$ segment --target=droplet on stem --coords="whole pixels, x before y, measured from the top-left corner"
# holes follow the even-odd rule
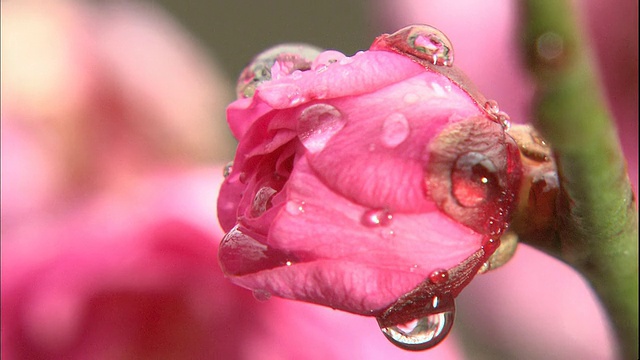
[[[452,327],[454,320],[455,308],[453,299],[448,296],[440,297],[434,296],[429,304],[430,310],[427,315],[417,318],[405,323],[391,326],[386,326],[384,320],[379,317],[377,320],[383,333],[391,343],[403,349],[417,351],[429,349],[435,346],[445,339]]]
[[[446,269],[439,269],[432,272],[429,276],[429,281],[434,284],[438,285],[446,283],[449,279],[449,275]]]

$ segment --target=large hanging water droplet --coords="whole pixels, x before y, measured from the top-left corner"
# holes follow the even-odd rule
[[[373,210],[369,210],[364,213],[361,220],[362,224],[368,227],[387,226],[391,224],[393,217],[389,211],[385,209],[375,209]]]
[[[453,66],[453,45],[443,32],[433,27],[426,25],[414,25],[409,27],[402,29],[391,36],[398,35],[405,36],[407,43],[412,50],[412,54],[428,61],[434,65],[443,66]]]
[[[442,297],[434,296],[429,307],[431,308],[428,314],[419,318],[400,324],[389,326],[385,323],[384,319],[378,318],[378,322],[383,333],[391,343],[403,349],[416,351],[429,349],[435,346],[445,339],[452,327],[454,320],[455,308],[453,299],[447,296]]]
[[[256,87],[263,82],[267,81],[291,74],[298,70],[304,71],[310,69],[312,61],[321,53],[322,49],[306,44],[282,44],[268,49],[257,55],[254,59],[242,72],[237,82],[236,91],[238,98],[245,98],[254,96]]]
[[[280,250],[270,247],[244,232],[238,224],[222,238],[218,252],[219,263],[225,274],[230,275],[237,276],[282,266],[290,266],[297,262],[297,258]]]
[[[299,139],[308,151],[312,153],[316,153],[324,149],[329,140],[345,126],[346,122],[343,115],[333,106],[326,104],[314,104],[305,109],[300,116],[297,129]]]
[[[451,174],[451,190],[454,197],[459,204],[464,207],[475,207],[483,204],[495,196],[498,186],[496,173],[497,169],[491,160],[481,153],[474,152],[470,152],[460,156],[456,161]]]
[[[404,115],[400,113],[393,113],[386,118],[382,126],[381,139],[382,142],[386,147],[393,148],[397,146],[406,140],[410,132],[409,123]]]

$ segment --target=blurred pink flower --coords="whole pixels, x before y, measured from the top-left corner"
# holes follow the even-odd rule
[[[103,189],[125,187],[132,178],[150,169],[167,163],[184,164],[205,160],[226,158],[232,145],[223,121],[223,109],[231,95],[222,76],[214,71],[210,60],[188,35],[157,8],[150,4],[112,3],[99,5],[76,1],[40,2],[2,2],[2,152],[3,174],[2,191],[2,216],[3,232],[34,215],[48,216],[53,212],[60,212],[82,197]]]
[[[417,292],[411,302],[418,303],[417,297],[437,296],[444,301],[455,297],[494,250],[491,244],[506,226],[520,181],[520,158],[515,144],[498,121],[488,115],[481,95],[467,91],[471,86],[454,68],[430,64],[431,57],[416,51],[407,55],[415,31],[426,34],[432,30],[422,28],[379,38],[370,50],[348,57],[333,51],[309,59],[306,69],[290,68],[290,73],[280,74],[294,55],[281,55],[271,67],[272,80],[258,84],[252,97],[239,99],[228,107],[228,122],[239,143],[233,166],[220,191],[218,207],[220,221],[227,234],[222,241],[219,256],[224,272],[238,285],[283,297],[312,302],[360,314],[378,316],[397,300],[431,278],[432,284]],[[425,316],[431,306],[405,307],[393,325]],[[430,62],[421,64],[420,55]]]

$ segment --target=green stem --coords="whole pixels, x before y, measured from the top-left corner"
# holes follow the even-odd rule
[[[527,0],[523,2],[524,34],[523,38],[529,67],[537,82],[538,90],[535,112],[538,128],[552,145],[558,168],[561,191],[557,232],[555,241],[524,240],[568,263],[583,275],[593,287],[607,310],[620,343],[621,355],[626,359],[638,359],[638,213],[612,117],[606,106],[590,51],[568,0]]]

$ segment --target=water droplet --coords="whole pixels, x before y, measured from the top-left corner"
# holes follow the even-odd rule
[[[223,177],[226,178],[231,174],[233,167],[233,161],[229,161],[225,166],[223,170]]]
[[[445,66],[453,66],[453,47],[446,35],[436,28],[426,25],[415,25],[408,28],[402,29],[397,33],[404,32],[409,46],[414,50],[414,55],[429,61],[434,65]]]
[[[353,62],[353,57],[345,57],[341,59],[340,58],[339,63],[341,65],[345,65],[349,64]]]
[[[489,258],[478,271],[479,274],[499,268],[510,260],[514,255],[516,251],[518,243],[518,237],[514,232],[508,231],[502,235],[498,241],[490,239],[482,246],[486,253],[493,251]]]
[[[443,97],[447,96],[447,92],[443,86],[437,82],[432,82],[431,85],[435,95],[439,97]]]
[[[322,52],[319,48],[305,44],[281,44],[268,49],[257,55],[253,60],[242,72],[237,82],[236,91],[238,98],[247,98],[253,96],[258,85],[264,82],[286,76],[296,71],[304,71],[310,69],[311,61]]]
[[[300,70],[295,70],[291,75],[293,80],[299,80],[302,76],[302,71]]]
[[[500,123],[505,131],[509,131],[511,127],[510,118],[508,114],[502,111],[500,111],[498,103],[494,100],[489,100],[485,102],[484,107],[488,114],[499,123]]]
[[[304,209],[305,202],[303,201],[294,200],[290,200],[286,203],[285,207],[286,211],[290,214],[296,216],[304,213],[305,211],[305,207]]]
[[[394,148],[406,140],[409,135],[410,131],[409,124],[406,118],[403,114],[399,113],[393,113],[386,118],[384,122],[382,127],[381,140],[384,145],[390,148]]]
[[[491,160],[481,153],[474,152],[470,152],[460,156],[456,161],[454,168],[451,174],[452,188],[452,194],[459,204],[464,207],[475,207],[483,204],[496,195],[495,193],[498,186],[496,175],[497,169]]]
[[[380,231],[380,236],[385,239],[392,239],[394,236],[395,238],[395,231],[392,229],[384,229]]]
[[[502,126],[505,131],[509,131],[511,127],[510,118],[505,112],[499,111],[496,116],[498,121]]]
[[[440,270],[436,270],[429,275],[429,281],[432,283],[437,285],[446,283],[449,279],[449,274],[447,270],[445,269],[438,269]]]
[[[298,136],[303,145],[312,153],[316,153],[322,150],[333,136],[341,130],[345,126],[346,122],[341,113],[333,106],[326,104],[315,104],[308,107],[301,113],[298,125]]]
[[[495,116],[500,110],[499,111],[499,106],[497,102],[494,100],[487,100],[484,105],[484,109],[490,114]]]
[[[251,210],[251,217],[258,217],[262,215],[267,210],[272,207],[271,201],[273,197],[277,192],[276,190],[270,187],[261,187],[256,193],[253,200]]]
[[[413,104],[419,101],[419,97],[417,94],[413,93],[407,93],[403,98],[404,102],[407,104]]]
[[[553,32],[547,32],[538,37],[536,41],[536,48],[538,56],[543,60],[547,62],[553,62],[559,59],[563,55],[564,49],[564,45],[563,38],[559,35]]]
[[[386,324],[385,319],[378,317],[378,322],[382,332],[390,342],[399,347],[404,349],[417,351],[424,350],[434,347],[447,337],[452,327],[454,320],[455,306],[452,298],[434,296],[429,307],[427,315],[404,323],[390,326]]]
[[[310,69],[320,72],[326,70],[330,65],[335,63],[346,57],[343,53],[335,50],[327,50],[318,55],[313,62]],[[324,70],[319,70],[323,68]]]
[[[300,88],[296,85],[291,83],[265,83],[259,87],[260,97],[270,106],[276,109],[281,109],[296,105],[304,101],[305,101]]]
[[[270,247],[242,231],[239,225],[237,225],[225,235],[221,241],[218,253],[219,262],[226,275],[238,276],[276,267],[288,266],[298,260],[294,256],[286,253],[281,250]]]
[[[489,262],[487,261],[488,262],[484,262],[478,271],[477,274],[483,274],[491,270],[491,266]]]
[[[270,299],[272,295],[271,294],[271,293],[265,290],[257,289],[252,291],[254,298],[255,298],[259,301],[266,301]]]
[[[484,242],[482,246],[483,250],[484,250],[485,254],[492,254],[497,250],[500,245],[500,239],[498,238],[489,238],[484,241]]]
[[[362,224],[368,227],[387,226],[391,224],[393,218],[392,214],[388,211],[384,209],[377,209],[373,210],[369,210],[364,213],[361,220]]]

